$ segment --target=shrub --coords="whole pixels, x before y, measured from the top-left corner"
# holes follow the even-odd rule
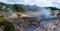
[[[0,25],[3,26],[4,26],[4,31],[15,31],[13,23],[9,22],[3,19],[5,18],[2,16],[0,16]]]

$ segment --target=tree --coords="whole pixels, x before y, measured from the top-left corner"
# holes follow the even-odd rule
[[[23,9],[23,5],[14,4],[13,6],[14,10],[14,12],[24,12],[26,10]]]

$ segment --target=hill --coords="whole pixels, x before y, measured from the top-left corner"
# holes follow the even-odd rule
[[[20,4],[8,4],[0,2],[0,11],[11,12],[20,12],[31,11],[36,11],[42,9],[40,8],[44,8],[54,10],[60,10],[59,8],[53,7],[40,7],[36,5],[30,6],[32,5],[28,5]]]

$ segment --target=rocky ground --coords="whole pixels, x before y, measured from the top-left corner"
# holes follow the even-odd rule
[[[42,26],[40,26],[33,31],[60,31],[60,19],[51,19],[53,20],[49,19],[51,20],[46,20],[42,21],[40,25]]]
[[[38,22],[40,22],[39,25],[41,26],[35,27],[37,24],[36,22],[37,22],[38,18],[37,20],[37,18],[33,19],[33,17],[31,18],[25,18],[19,17],[15,15],[11,15],[4,17],[7,19],[5,20],[9,20],[8,21],[13,23],[15,28],[16,28],[17,31],[26,31],[24,30],[31,31],[60,31],[60,18],[56,18],[48,19],[44,20],[46,19],[40,20]],[[26,26],[29,28],[24,28],[23,25],[20,24],[24,24],[24,26],[26,21],[27,22],[28,21],[28,23],[26,23],[27,24],[29,24],[30,19],[31,20],[33,21],[34,19],[34,22],[32,22],[35,26],[29,26],[31,27]],[[21,23],[22,22],[24,23]],[[22,27],[22,28],[21,29],[21,27]],[[35,25],[35,24],[36,24],[36,25]]]

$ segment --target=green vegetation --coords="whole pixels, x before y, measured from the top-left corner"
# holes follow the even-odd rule
[[[4,19],[4,17],[2,16],[0,16],[0,24]]]
[[[23,8],[24,5],[22,4],[6,4],[2,2],[0,2],[0,11],[9,12],[7,9],[9,8],[10,9],[14,12],[24,12],[26,10],[24,9]],[[5,7],[4,9],[2,8]]]
[[[59,8],[53,7],[48,7],[52,10],[60,10]]]
[[[25,10],[24,8],[23,10],[23,5],[13,4],[15,5],[12,5],[14,9],[13,12],[24,12]]]
[[[56,10],[60,11],[60,9],[55,7],[47,7],[51,9],[51,11],[58,11]]]
[[[30,5],[18,4],[6,4],[2,2],[0,2],[0,13],[2,11],[9,12],[9,10],[6,10],[9,8],[10,9],[14,12],[23,12],[31,10],[32,11],[36,11],[40,9],[41,9],[41,8],[35,5],[32,6]],[[42,7],[45,8],[50,8],[52,12],[53,11],[59,10],[60,12],[60,9],[55,7]],[[1,8],[4,6],[5,6],[5,9]]]
[[[5,28],[4,26],[4,31],[15,31],[13,24],[9,22],[5,21],[5,26],[4,24]]]
[[[4,17],[2,16],[0,16],[0,25],[3,26],[4,26],[4,31],[15,31],[14,27],[12,23],[5,20],[4,21]]]

